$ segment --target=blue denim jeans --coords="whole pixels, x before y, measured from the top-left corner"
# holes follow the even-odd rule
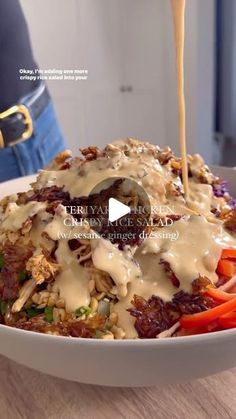
[[[0,150],[0,182],[36,173],[40,169],[48,165],[59,152],[65,150],[66,148],[54,110],[51,100],[39,117],[33,122],[34,126],[34,132],[31,138],[21,143]]]

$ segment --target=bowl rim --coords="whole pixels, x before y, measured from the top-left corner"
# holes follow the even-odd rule
[[[68,336],[52,335],[39,332],[24,330],[9,326],[0,324],[0,334],[5,330],[7,334],[14,335],[14,334],[27,339],[31,340],[31,338],[39,341],[52,339],[56,342],[63,344],[64,343],[75,345],[96,346],[102,347],[105,345],[113,347],[144,347],[149,346],[153,347],[164,346],[190,346],[196,342],[204,344],[205,343],[223,341],[228,338],[236,338],[236,328],[212,332],[201,334],[173,337],[144,339],[118,339],[110,340],[91,338],[85,338]]]

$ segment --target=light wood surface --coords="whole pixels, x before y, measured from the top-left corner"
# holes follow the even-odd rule
[[[236,418],[236,370],[228,371],[221,374],[182,385],[170,386],[163,388],[154,387],[150,388],[131,389],[111,388],[83,385],[47,376],[19,365],[0,356],[0,419],[7,419],[55,419],[117,419],[121,418],[130,419],[147,419],[201,419]]]

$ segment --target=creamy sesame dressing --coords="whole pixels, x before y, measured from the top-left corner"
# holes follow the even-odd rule
[[[134,294],[139,295],[147,299],[153,295],[157,295],[165,301],[170,301],[176,292],[183,290],[187,292],[191,292],[191,286],[193,279],[198,278],[199,275],[207,276],[214,284],[217,280],[216,268],[223,248],[236,248],[236,240],[223,229],[222,225],[210,223],[202,216],[190,216],[189,218],[180,220],[176,222],[171,226],[161,229],[159,238],[148,237],[134,255],[133,267],[131,263],[127,266],[125,255],[121,253],[117,256],[117,249],[111,250],[111,246],[100,244],[96,249],[96,253],[93,259],[94,264],[98,263],[97,267],[110,273],[115,283],[119,277],[119,286],[124,285],[128,291],[120,293],[118,287],[118,294],[119,300],[114,309],[119,315],[118,325],[122,326],[126,333],[126,338],[131,338],[136,337],[137,333],[133,326],[134,322],[132,318],[126,310],[130,307],[130,302]],[[163,260],[168,262],[180,282],[180,288],[173,286],[168,276],[160,262]],[[178,238],[172,241],[170,238],[172,234],[176,234],[178,231]],[[141,274],[137,273],[137,264],[138,264]],[[109,255],[108,246],[111,252]]]
[[[183,186],[179,177],[173,173],[169,164],[161,165],[154,152],[150,152],[149,146],[135,140],[124,140],[112,146],[113,153],[109,156],[105,155],[96,160],[74,163],[68,170],[42,171],[34,187],[37,190],[55,185],[70,193],[71,197],[87,196],[96,184],[107,178],[120,176],[132,178],[147,191],[152,205],[161,205],[161,217],[166,204],[167,210],[171,207],[175,214],[182,214],[182,217],[171,225],[160,228],[155,228],[139,247],[124,247],[121,251],[116,245],[101,237],[90,240],[92,262],[94,267],[109,274],[114,284],[112,291],[117,298],[113,310],[118,316],[118,326],[124,330],[127,338],[138,337],[134,325],[134,319],[127,311],[135,294],[147,299],[154,295],[158,296],[164,301],[170,301],[177,292],[181,290],[190,293],[192,281],[201,275],[209,278],[214,284],[217,280],[216,268],[223,248],[236,248],[236,239],[224,229],[223,222],[216,219],[211,212],[211,207],[218,200],[222,206],[221,198],[214,197],[211,184],[200,184],[196,176],[189,179],[188,204],[183,194]],[[64,301],[67,313],[73,312],[79,307],[89,305],[91,298],[88,284],[90,279],[88,270],[78,263],[77,254],[70,249],[68,233],[75,234],[92,232],[88,226],[66,226],[64,220],[68,215],[64,206],[58,205],[54,214],[46,212],[46,202],[31,201],[21,205],[14,202],[9,202],[2,217],[1,230],[17,232],[29,218],[33,221],[29,235],[36,249],[43,247],[49,250],[57,243],[55,257],[60,269],[55,279],[55,286]],[[204,165],[200,156],[188,157],[192,172],[197,173]],[[162,261],[168,264],[179,281],[179,287],[174,286]],[[170,185],[178,188],[181,192],[177,194],[170,192]],[[58,239],[59,231],[65,237]]]
[[[124,329],[127,338],[137,337],[132,316],[128,312],[134,293],[147,299],[156,294],[165,301],[170,301],[178,290],[191,292],[191,282],[200,275],[208,277],[214,284],[217,280],[216,268],[223,248],[236,248],[236,239],[224,230],[222,222],[216,223],[211,211],[211,206],[215,201],[211,185],[199,183],[194,176],[189,182],[188,206],[182,192],[178,195],[168,193],[169,184],[176,185],[183,191],[181,180],[173,174],[168,165],[161,165],[153,153],[140,142],[135,142],[136,150],[132,140],[124,140],[113,146],[118,149],[109,157],[105,156],[92,161],[76,162],[70,169],[58,171],[42,171],[35,185],[36,190],[55,185],[70,193],[71,197],[87,196],[96,184],[107,178],[120,176],[132,178],[145,188],[153,205],[165,204],[171,206],[176,214],[181,214],[185,216],[171,225],[157,229],[151,236],[147,237],[139,247],[120,249],[109,241],[103,238],[91,239],[91,256],[94,267],[109,274],[114,283],[113,292],[119,301],[114,305],[114,310],[118,315],[118,325]],[[45,212],[46,204],[33,201],[21,206],[10,202],[3,216],[2,229],[15,231],[21,228],[26,220],[33,217],[33,225],[29,235],[36,247],[44,246],[50,250],[57,241],[59,243],[55,254],[60,270],[55,280],[55,285],[65,302],[67,312],[74,312],[79,306],[89,305],[91,299],[88,286],[89,278],[88,271],[78,263],[77,256],[68,245],[68,227],[63,223],[67,214],[64,206],[59,205],[54,215]],[[173,285],[161,261],[167,262],[180,282],[179,288]],[[193,157],[188,156],[193,172],[204,166],[200,156]],[[69,229],[74,233],[88,232],[88,227],[74,226]],[[65,234],[65,238],[58,240],[58,232]],[[207,220],[208,215],[212,216],[212,223]]]
[[[141,243],[134,246],[126,246],[122,248],[101,237],[91,239],[89,243],[92,263],[94,268],[109,275],[113,284],[111,291],[114,297],[113,304],[113,312],[118,314],[118,326],[124,330],[126,338],[138,338],[137,332],[134,326],[134,318],[127,311],[135,294],[148,300],[153,295],[160,297],[164,302],[171,301],[174,295],[179,291],[191,293],[193,280],[201,276],[207,277],[214,284],[218,279],[216,269],[222,250],[228,248],[236,248],[236,238],[225,230],[223,223],[212,214],[212,207],[219,209],[229,208],[226,200],[214,196],[211,184],[214,175],[208,170],[204,172],[207,181],[200,184],[199,175],[205,167],[202,159],[199,155],[187,156],[186,151],[183,55],[184,41],[184,20],[185,0],[171,0],[175,33],[179,118],[179,138],[180,142],[182,178],[172,169],[171,158],[164,163],[157,157],[161,150],[156,146],[133,139],[120,140],[108,145],[104,151],[93,159],[75,159],[65,170],[42,170],[34,186],[34,191],[42,191],[46,188],[57,187],[69,193],[70,199],[88,196],[95,186],[107,179],[117,177],[126,177],[134,180],[146,191],[152,207],[161,206],[160,217],[165,215],[164,207],[173,209],[173,214],[180,215],[171,225],[153,229]],[[64,299],[66,312],[71,314],[80,307],[89,305],[91,300],[89,288],[89,270],[78,262],[78,255],[70,246],[69,240],[74,234],[93,233],[89,226],[65,226],[65,219],[68,215],[63,204],[58,204],[54,212],[47,211],[47,202],[32,201],[21,204],[9,201],[1,213],[1,226],[0,237],[3,242],[7,240],[9,232],[21,232],[28,219],[33,223],[28,233],[37,255],[44,249],[51,251],[55,249],[55,261],[60,266],[54,279],[54,289],[58,290],[59,296]],[[179,287],[171,281],[169,273],[165,268],[166,263],[179,282]],[[188,178],[188,163],[193,177]],[[163,155],[168,155],[170,150],[162,150]]]
[[[28,219],[45,210],[46,206],[46,204],[45,203],[35,202],[30,202],[26,204],[21,206],[20,206],[15,203],[9,203],[7,207],[6,211],[2,219],[2,221],[1,228],[5,230],[17,231],[17,230],[21,229],[23,225]]]
[[[158,160],[150,154],[144,151],[139,153],[137,152],[132,156],[128,156],[121,150],[118,154],[105,158],[99,158],[96,160],[86,162],[82,165],[74,166],[68,171],[42,171],[38,183],[40,187],[55,185],[62,188],[70,193],[71,198],[82,196],[88,196],[95,186],[106,179],[114,177],[127,177],[136,180],[139,185],[144,187],[150,198],[153,204],[158,203],[166,202],[165,189],[167,183],[174,179],[172,175],[161,166]]]

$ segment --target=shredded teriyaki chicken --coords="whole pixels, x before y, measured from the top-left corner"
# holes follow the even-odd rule
[[[3,198],[0,203],[0,322],[5,325],[31,331],[55,335],[101,339],[128,339],[159,338],[210,332],[229,328],[219,312],[219,307],[225,305],[227,315],[236,310],[234,306],[236,281],[236,202],[229,194],[226,182],[213,174],[199,155],[188,156],[189,202],[185,200],[182,178],[181,159],[175,156],[169,147],[161,149],[157,146],[134,139],[125,139],[109,144],[102,150],[92,146],[81,150],[81,157],[72,158],[69,151],[61,153],[47,169],[41,171],[29,190]],[[106,206],[110,196],[131,208],[128,225],[109,222]],[[146,192],[150,206],[150,214],[138,214],[133,209],[143,205],[143,198],[135,188],[127,188],[124,179],[130,179]],[[94,227],[94,207],[99,208],[99,228]],[[104,184],[99,190],[95,188],[100,184]]]

